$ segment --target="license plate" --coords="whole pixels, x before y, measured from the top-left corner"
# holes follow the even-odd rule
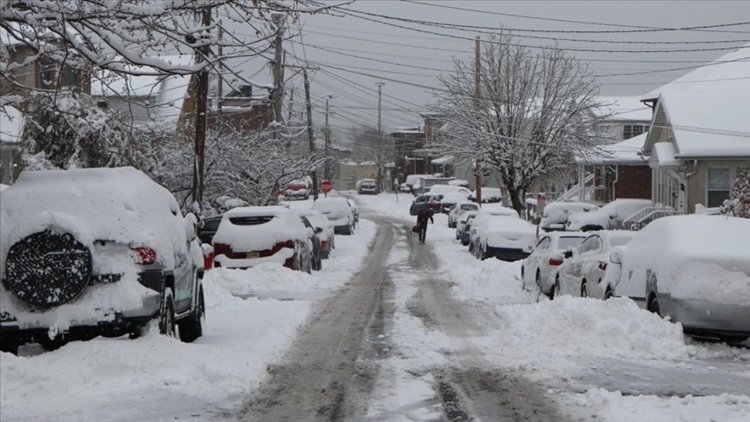
[[[251,259],[260,257],[258,252],[249,252],[246,254],[246,258]]]

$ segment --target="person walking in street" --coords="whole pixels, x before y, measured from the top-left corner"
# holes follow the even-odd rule
[[[419,213],[417,217],[417,224],[419,236],[420,243],[425,244],[427,225],[428,218],[434,225],[434,220],[432,215],[432,211],[428,209],[422,209]]]

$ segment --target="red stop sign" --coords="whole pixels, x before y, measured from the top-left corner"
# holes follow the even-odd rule
[[[331,191],[332,189],[332,183],[328,180],[326,179],[321,182],[321,187],[320,185],[321,190],[323,193],[327,193]]]

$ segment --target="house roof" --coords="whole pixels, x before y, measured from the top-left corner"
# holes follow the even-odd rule
[[[677,148],[676,158],[750,156],[750,120],[747,113],[750,108],[750,42],[744,46],[729,53],[643,96],[643,101],[658,99],[658,106],[665,112],[666,123],[672,130]]]
[[[594,156],[585,158],[581,157],[576,157],[575,162],[581,164],[619,164],[623,165],[630,164],[647,165],[639,153],[643,147],[647,137],[647,132],[617,143],[600,145],[597,148],[597,152]]]
[[[680,163],[676,160],[675,156],[676,152],[674,144],[667,142],[657,142],[654,146],[654,154],[656,161],[660,167],[671,167],[678,166]]]
[[[602,114],[610,114],[608,120],[617,121],[650,121],[652,117],[652,109],[641,102],[639,96],[601,96],[601,101],[607,105],[601,109]]]

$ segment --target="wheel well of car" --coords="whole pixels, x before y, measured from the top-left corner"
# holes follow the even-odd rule
[[[174,274],[170,272],[165,274],[165,283],[164,287],[167,288],[171,288],[173,292],[175,291],[175,287]]]

